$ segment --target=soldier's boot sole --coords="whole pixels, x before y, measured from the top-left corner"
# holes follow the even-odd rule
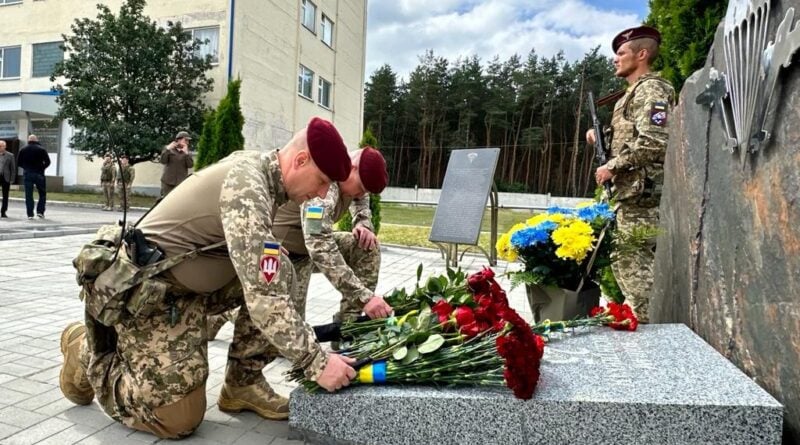
[[[94,398],[94,391],[89,383],[80,361],[80,349],[82,341],[86,331],[85,326],[79,322],[75,322],[68,325],[62,333],[60,340],[60,347],[62,354],[64,360],[60,371],[59,384],[62,394],[69,400],[74,403],[80,405],[87,405],[91,403]]]
[[[251,411],[266,419],[273,420],[287,420],[289,416],[289,412],[277,412],[241,399],[231,398],[226,395],[224,385],[218,400],[218,407],[220,411],[231,413],[239,413],[243,411]]]

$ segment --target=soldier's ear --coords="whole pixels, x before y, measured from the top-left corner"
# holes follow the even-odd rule
[[[306,151],[299,151],[295,157],[294,163],[296,168],[300,168],[307,164],[308,163],[310,159],[310,154]]]

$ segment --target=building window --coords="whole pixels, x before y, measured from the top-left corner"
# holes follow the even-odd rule
[[[321,24],[321,40],[327,45],[332,48],[333,46],[333,34],[334,24],[328,17],[323,14]]]
[[[32,44],[32,77],[49,77],[53,72],[55,67],[59,62],[63,61],[64,53],[61,47],[62,42],[47,42],[49,43]]]
[[[195,53],[196,57],[203,58],[207,56],[211,56],[211,64],[219,64],[219,27],[208,27],[206,28],[196,28],[187,30],[187,34],[189,32],[193,39],[200,40],[201,43],[199,48]]]
[[[313,33],[315,33],[316,6],[311,0],[301,0],[302,7],[301,10],[302,17],[301,18],[303,25]]]
[[[320,77],[318,85],[318,104],[328,109],[331,109],[331,92],[332,84],[324,79]]]
[[[0,79],[16,78],[20,78],[20,69],[21,49],[20,45],[15,47],[0,47]]]
[[[0,6],[5,5],[15,4],[22,3],[22,0],[0,0]]]
[[[312,89],[314,77],[314,72],[302,65],[301,64],[299,69],[298,84],[298,93],[304,97],[312,100]]]
[[[49,119],[45,120],[31,120],[30,122],[32,134],[37,135],[39,141],[43,148],[45,148],[48,153],[58,153],[61,141],[60,128],[60,121],[53,119]]]

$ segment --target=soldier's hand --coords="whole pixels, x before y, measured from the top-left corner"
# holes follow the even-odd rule
[[[603,184],[608,181],[612,179],[613,175],[605,165],[597,168],[595,175],[597,185]]]
[[[381,318],[386,318],[392,313],[393,309],[384,299],[384,298],[378,295],[374,295],[367,303],[364,307],[364,313],[372,319]]]
[[[593,128],[591,128],[587,130],[586,135],[586,139],[589,144],[595,144],[596,140],[596,139]]]
[[[353,228],[352,232],[357,241],[359,248],[366,250],[370,250],[374,248],[378,245],[378,241],[376,236],[373,232],[366,228],[362,226],[357,226]]]
[[[328,353],[328,363],[316,383],[331,393],[349,385],[351,380],[356,377],[356,372],[352,366],[357,361],[353,358],[347,357],[338,354]]]

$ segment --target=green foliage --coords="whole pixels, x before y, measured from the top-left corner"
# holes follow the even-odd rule
[[[624,302],[625,298],[616,280],[612,269],[609,265],[600,270],[597,277],[597,281],[600,286],[602,292],[609,300],[620,304]]]
[[[240,105],[240,99],[241,79],[229,82],[226,96],[220,102],[215,113],[206,116],[200,142],[198,144],[198,159],[195,165],[197,169],[213,164],[233,152],[244,148],[244,139],[242,132],[244,121]]]
[[[372,216],[371,221],[373,225],[375,235],[378,235],[381,224],[381,196],[378,194],[369,194],[370,205],[370,209]],[[338,230],[347,232],[352,231],[353,227],[351,212],[347,211],[342,216],[336,223]],[[378,149],[378,141],[369,128],[366,129],[359,144],[360,149],[369,145],[373,148]]]
[[[210,56],[202,60],[195,55],[200,46],[180,24],[169,22],[164,29],[142,13],[146,0],[125,0],[116,16],[106,5],[97,5],[99,12],[96,19],[80,18],[73,22],[70,35],[63,35],[63,48],[71,55],[56,66],[50,81],[57,82],[63,75],[65,82],[52,88],[60,94],[56,99],[59,106],[57,118],[69,120],[77,130],[69,142],[77,150],[89,153],[89,157],[100,156],[109,151],[128,154],[131,164],[154,159],[178,129],[198,130],[203,116],[203,95],[212,89],[212,80],[205,76],[210,66]],[[114,146],[108,133],[113,135],[114,142],[123,146]]]
[[[704,66],[708,53],[713,42],[717,27],[724,16],[728,2],[723,0],[650,0],[650,12],[645,23],[658,28],[662,36],[662,42],[660,46],[660,55],[654,66],[679,92],[688,76]]]
[[[198,170],[212,163],[211,159],[219,159],[214,145],[213,145],[215,130],[216,114],[214,110],[209,110],[206,114],[203,124],[202,131],[197,144],[197,158],[195,162],[195,169]]]
[[[629,232],[617,230],[615,233],[615,252],[616,258],[625,257],[645,248],[654,246],[656,239],[663,231],[656,226],[644,224],[635,225]]]

